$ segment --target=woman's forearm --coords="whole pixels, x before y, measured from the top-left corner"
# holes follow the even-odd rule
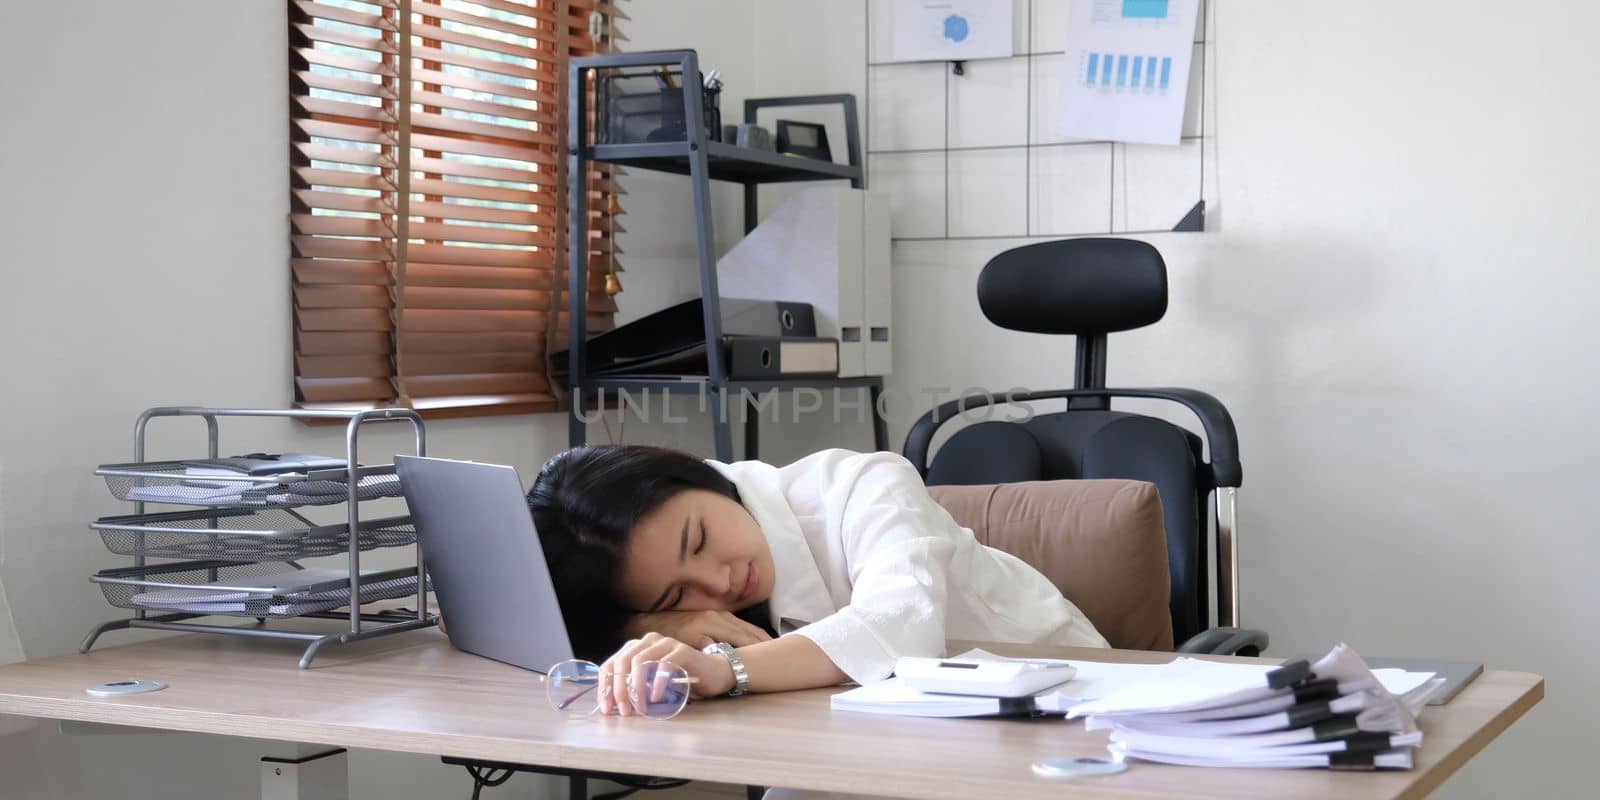
[[[745,664],[749,677],[751,692],[776,692],[832,686],[849,680],[816,643],[801,635],[787,635],[774,640],[737,648],[737,652]]]

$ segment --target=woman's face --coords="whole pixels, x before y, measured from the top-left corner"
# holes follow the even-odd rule
[[[623,558],[620,598],[626,606],[637,611],[694,610],[737,611],[769,599],[775,580],[773,560],[766,539],[752,516],[741,504],[723,495],[706,490],[692,489],[679,492],[637,523],[631,533]]]

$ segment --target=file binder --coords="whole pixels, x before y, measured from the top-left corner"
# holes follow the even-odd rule
[[[704,354],[704,307],[701,299],[696,298],[653,313],[588,339],[586,371],[592,375],[690,372],[706,373]],[[719,302],[722,332],[725,337],[816,337],[817,331],[814,309],[809,303],[735,298],[721,298]],[[551,355],[551,375],[563,379],[569,372],[569,350],[561,350]],[[701,364],[695,369],[679,369],[678,363]]]
[[[830,376],[839,374],[839,344],[836,340],[810,337],[726,337],[729,345],[729,371],[732,378],[789,378],[807,376]]]

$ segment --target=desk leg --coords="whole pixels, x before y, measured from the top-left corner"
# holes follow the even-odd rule
[[[765,787],[754,785],[747,785],[746,790],[747,800],[762,800],[766,791]]]
[[[344,748],[330,748],[320,745],[292,745],[292,754],[285,757],[262,757],[261,762],[261,800],[348,800],[348,775],[347,752]]]
[[[587,778],[581,775],[571,775],[569,778],[569,800],[588,800]]]

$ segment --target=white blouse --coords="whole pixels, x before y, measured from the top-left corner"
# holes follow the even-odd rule
[[[914,467],[904,457],[888,452],[862,453],[836,449],[819,452],[782,468],[759,462],[707,462],[735,483],[742,501],[767,537],[775,563],[775,582],[770,604],[773,626],[781,635],[798,634],[814,641],[845,674],[860,684],[889,677],[898,656],[943,656],[946,639],[1105,647],[1109,645],[1083,613],[1061,595],[1046,577],[1015,556],[984,546],[930,497]]]

